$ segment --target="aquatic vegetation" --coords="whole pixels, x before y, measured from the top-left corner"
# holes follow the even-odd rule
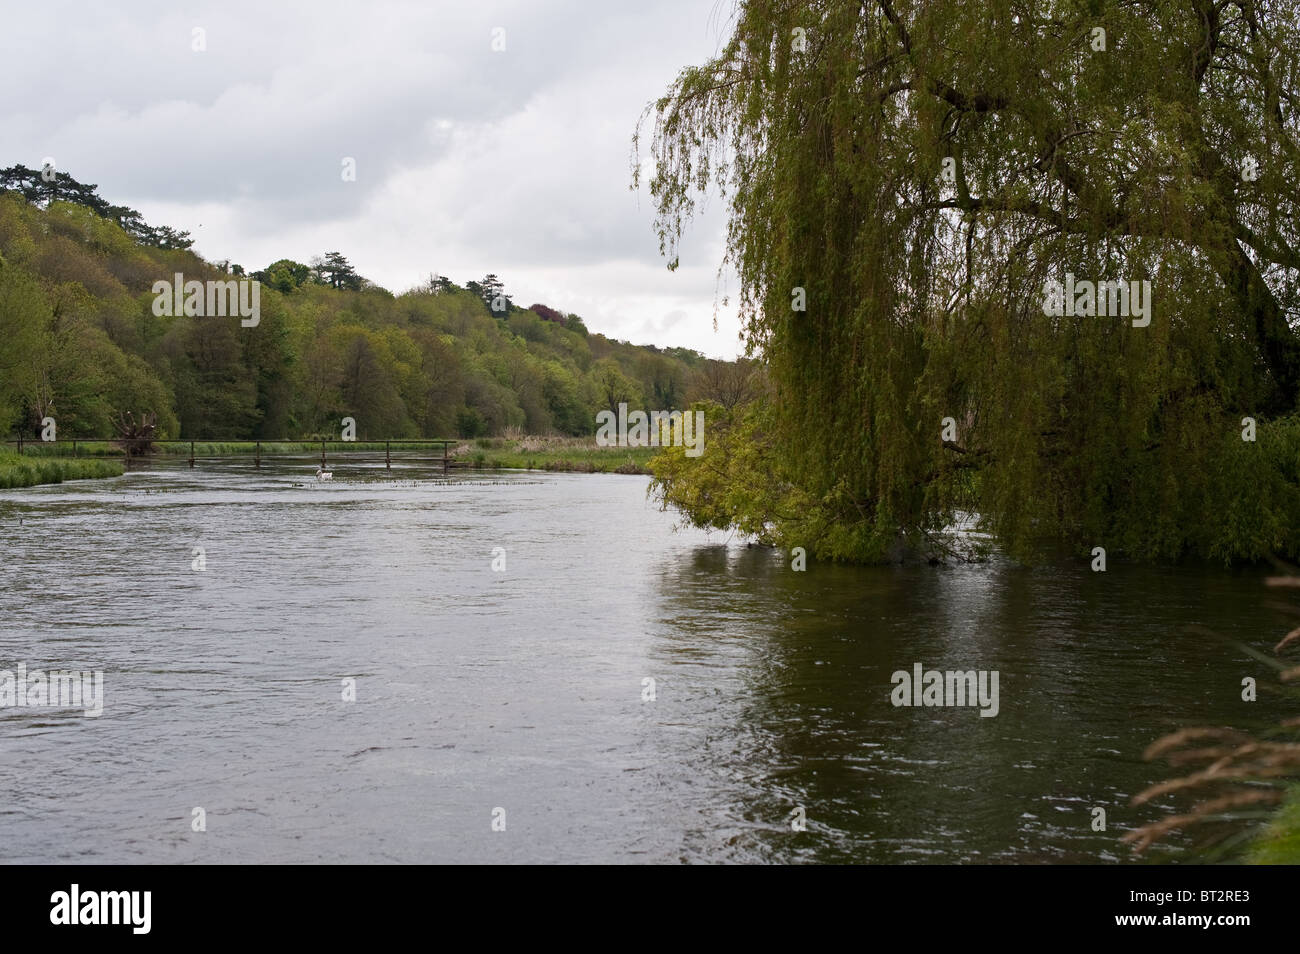
[[[1196,850],[1206,861],[1246,853],[1248,859],[1257,863],[1300,863],[1300,715],[1253,732],[1234,727],[1208,726],[1182,728],[1153,742],[1143,755],[1147,759],[1165,758],[1171,766],[1193,770],[1151,785],[1131,800],[1136,807],[1164,797],[1194,796],[1197,800],[1188,810],[1169,814],[1125,834],[1121,840],[1140,852],[1175,831],[1198,830]],[[1300,702],[1294,681],[1300,677],[1300,666],[1281,657],[1283,653],[1300,649],[1300,626],[1285,635],[1273,648],[1272,656],[1245,645],[1238,646],[1246,655],[1276,671],[1287,701]],[[1300,573],[1269,578],[1268,584],[1283,591],[1300,585]],[[1258,689],[1252,676],[1243,680],[1243,700],[1255,701]],[[1284,606],[1289,612],[1297,612],[1294,606]]]
[[[15,453],[0,451],[0,489],[27,487],[42,484],[51,484],[72,480],[121,476],[125,470],[120,462],[98,459],[76,459],[20,456]]]

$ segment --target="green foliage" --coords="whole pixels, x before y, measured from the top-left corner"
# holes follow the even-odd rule
[[[152,284],[181,272],[187,280],[229,280],[227,266],[209,264],[189,251],[144,244],[88,206],[57,200],[42,208],[17,192],[0,192],[0,385],[0,429],[35,437],[45,416],[56,419],[60,437],[113,437],[121,414],[157,415],[158,437],[231,441],[338,435],[343,417],[353,417],[359,439],[495,435],[516,427],[536,434],[591,435],[609,383],[637,402],[646,394],[675,405],[690,398],[681,384],[699,355],[683,349],[662,353],[591,334],[573,314],[560,323],[512,305],[496,317],[474,287],[503,295],[495,275],[464,290],[442,275],[399,297],[364,281],[340,253],[330,253],[313,267],[284,258],[253,274],[261,283],[259,323],[246,328],[236,319],[154,315]]]
[[[112,205],[97,194],[97,185],[79,183],[67,173],[50,169],[34,170],[19,164],[0,171],[0,192],[9,192],[41,206],[52,208],[59,204],[75,204],[89,211],[93,218],[115,224],[134,241],[162,249],[187,249],[194,243],[187,232],[179,232],[169,227],[153,228],[147,225],[137,211],[121,206]]]
[[[1248,855],[1248,862],[1255,864],[1282,864],[1293,865],[1300,864],[1300,785],[1292,787],[1276,816],[1254,843]]]
[[[1289,316],[1300,312],[1300,120],[1300,4],[1290,0],[1234,14],[1209,4],[1057,4],[1047,19],[1010,0],[789,4],[748,0],[737,9],[734,34],[715,59],[685,71],[653,107],[653,194],[663,250],[675,266],[677,243],[703,192],[716,186],[730,203],[727,260],[740,274],[739,304],[751,353],[762,359],[770,390],[757,410],[771,462],[812,508],[776,522],[778,534],[798,526],[811,553],[866,561],[927,540],[962,511],[975,510],[1010,553],[1032,560],[1047,540],[1153,558],[1253,559],[1269,551],[1300,555],[1295,417],[1300,391],[1300,340]],[[1043,313],[1044,283],[1068,273],[1090,280],[1148,280],[1154,289],[1150,325],[1135,328],[1126,317],[1052,317]],[[733,522],[752,525],[785,506],[787,497],[777,490]],[[666,489],[680,501],[713,465],[696,461]],[[738,454],[724,470],[737,482],[760,478]],[[1239,439],[1246,415],[1260,421],[1255,444]],[[1090,46],[1096,25],[1109,33],[1105,52]],[[1252,157],[1260,162],[1256,179],[1240,174]],[[711,526],[718,511],[704,507],[699,521]]]
[[[688,457],[684,446],[667,446],[649,463],[653,477],[651,489],[665,507],[671,506],[688,515],[692,523],[703,528],[721,530],[737,529],[763,543],[778,545],[787,537],[797,541],[801,536],[799,526],[807,500],[787,479],[768,430],[771,416],[771,405],[755,403],[731,409],[704,400],[691,407],[704,413],[704,453]]]
[[[0,268],[0,340],[5,343],[0,349],[0,430],[7,430],[18,419],[24,398],[36,385],[35,373],[44,325],[49,321],[49,309],[38,283],[12,266]]]
[[[466,289],[480,298],[491,314],[496,318],[504,319],[517,310],[510,296],[505,294],[503,282],[494,274],[489,274],[480,281],[471,281],[466,284]]]
[[[649,463],[655,452],[655,448],[603,446],[595,445],[591,438],[548,437],[542,438],[530,437],[518,440],[496,438],[475,440],[472,454],[463,447],[455,452],[456,459],[468,459],[478,468],[522,469],[567,472],[598,473],[648,474]]]
[[[611,357],[599,359],[593,367],[589,381],[596,404],[602,409],[607,409],[617,414],[621,403],[633,408],[644,406],[641,387],[634,379],[625,372],[617,360]]]
[[[34,458],[0,450],[0,489],[12,489],[44,484],[60,483],[67,480],[113,477],[122,475],[124,468],[120,462],[91,459],[66,459],[43,457]]]
[[[358,275],[345,256],[337,251],[332,251],[313,263],[312,272],[316,280],[335,289],[346,289],[356,291],[362,289],[364,280]]]
[[[288,259],[282,259],[255,273],[251,277],[283,294],[289,294],[313,278],[311,266]]]

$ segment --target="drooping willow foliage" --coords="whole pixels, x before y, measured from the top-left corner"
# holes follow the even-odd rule
[[[664,454],[655,483],[664,500],[704,525],[745,527],[766,539],[832,558],[874,561],[903,544],[923,544],[962,511],[973,511],[1010,551],[1027,556],[1048,539],[1153,559],[1190,554],[1233,560],[1300,551],[1300,342],[1295,325],[1300,289],[1300,8],[1296,0],[1145,0],[1047,3],[880,0],[801,3],[747,0],[735,9],[732,37],[709,63],[685,70],[651,109],[650,182],[662,248],[672,263],[699,199],[716,188],[729,204],[728,261],[740,275],[739,303],[750,350],[765,363],[771,388],[759,406],[719,415],[703,458]],[[1142,328],[1127,316],[1045,315],[1045,282],[1149,281],[1151,322]],[[731,433],[757,446],[730,454]]]

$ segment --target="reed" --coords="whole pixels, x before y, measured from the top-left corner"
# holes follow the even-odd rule
[[[93,459],[76,459],[20,456],[14,453],[0,452],[0,489],[12,489],[44,484],[55,484],[70,480],[113,477],[123,475],[123,465],[116,461]]]
[[[1194,833],[1194,850],[1207,860],[1235,853],[1254,863],[1300,863],[1300,741],[1295,740],[1300,730],[1300,715],[1255,733],[1229,727],[1205,726],[1184,728],[1155,740],[1143,753],[1146,760],[1164,758],[1171,767],[1194,769],[1159,782],[1134,796],[1130,804],[1137,806],[1168,797],[1196,799],[1187,811],[1173,812],[1125,834],[1122,839],[1138,854],[1175,832]],[[1283,654],[1300,650],[1300,627],[1285,635],[1273,648],[1272,657],[1242,644],[1236,644],[1248,655],[1277,672],[1281,691],[1296,699],[1292,683],[1300,674],[1300,666]],[[1300,574],[1289,566],[1287,575],[1267,578],[1266,585],[1284,591],[1300,586]]]

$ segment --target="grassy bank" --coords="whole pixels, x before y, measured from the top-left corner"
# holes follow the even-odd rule
[[[196,457],[206,457],[237,455],[256,456],[259,444],[253,441],[194,442],[193,451]],[[321,445],[319,441],[298,441],[270,442],[262,441],[259,449],[263,455],[284,454],[319,455]],[[75,458],[122,458],[123,446],[112,442],[78,441],[75,451]],[[47,444],[34,441],[24,444],[23,457],[74,457],[71,443]],[[192,448],[188,441],[153,444],[153,456],[172,458],[188,458]],[[343,445],[336,442],[329,444],[327,453],[384,452],[385,442],[356,442]],[[402,451],[416,450],[441,452],[442,444],[422,442],[399,445]],[[395,444],[394,453],[399,449]]]
[[[258,442],[246,441],[230,441],[226,442],[195,442],[193,450],[196,457],[236,455],[254,456],[258,451]],[[265,442],[260,443],[260,452],[264,455],[298,454],[310,456],[321,454],[321,441],[303,441]],[[384,441],[359,441],[342,444],[335,439],[327,447],[327,455],[364,452],[384,452],[386,446]],[[393,445],[392,449],[394,453],[417,451],[441,453],[442,443],[419,442]],[[164,456],[188,458],[191,451],[189,443],[157,445],[157,451]]]
[[[463,442],[452,450],[454,458],[472,467],[484,469],[521,469],[594,473],[649,474],[648,461],[660,451],[657,447],[599,447],[592,438],[521,437],[517,438],[484,438]]]
[[[450,447],[449,454],[459,465],[482,469],[522,469],[566,472],[648,474],[648,462],[660,449],[651,447],[599,447],[592,438],[513,436],[464,440]],[[193,453],[198,458],[238,455],[252,457],[258,452],[258,443],[251,441],[194,442]],[[24,445],[22,460],[49,462],[68,459],[72,454],[71,444],[65,442],[54,445],[33,441]],[[286,455],[318,456],[321,446],[319,441],[264,442],[260,447],[262,455]],[[98,458],[122,459],[122,446],[109,442],[78,441],[75,451],[75,460],[88,462]],[[344,445],[333,441],[326,449],[329,459],[350,453],[384,453],[386,444],[381,441],[358,441]],[[420,442],[392,446],[394,461],[414,450],[436,458],[442,454],[441,443]],[[192,451],[188,441],[154,445],[153,457],[187,459]],[[90,472],[87,476],[108,476]]]
[[[1248,861],[1257,864],[1280,864],[1293,865],[1300,864],[1300,785],[1290,787],[1286,800],[1272,821],[1264,830],[1250,851]]]
[[[0,489],[19,488],[42,484],[60,483],[67,480],[113,477],[123,475],[123,466],[120,462],[94,459],[78,459],[21,456],[12,452],[0,451]]]

